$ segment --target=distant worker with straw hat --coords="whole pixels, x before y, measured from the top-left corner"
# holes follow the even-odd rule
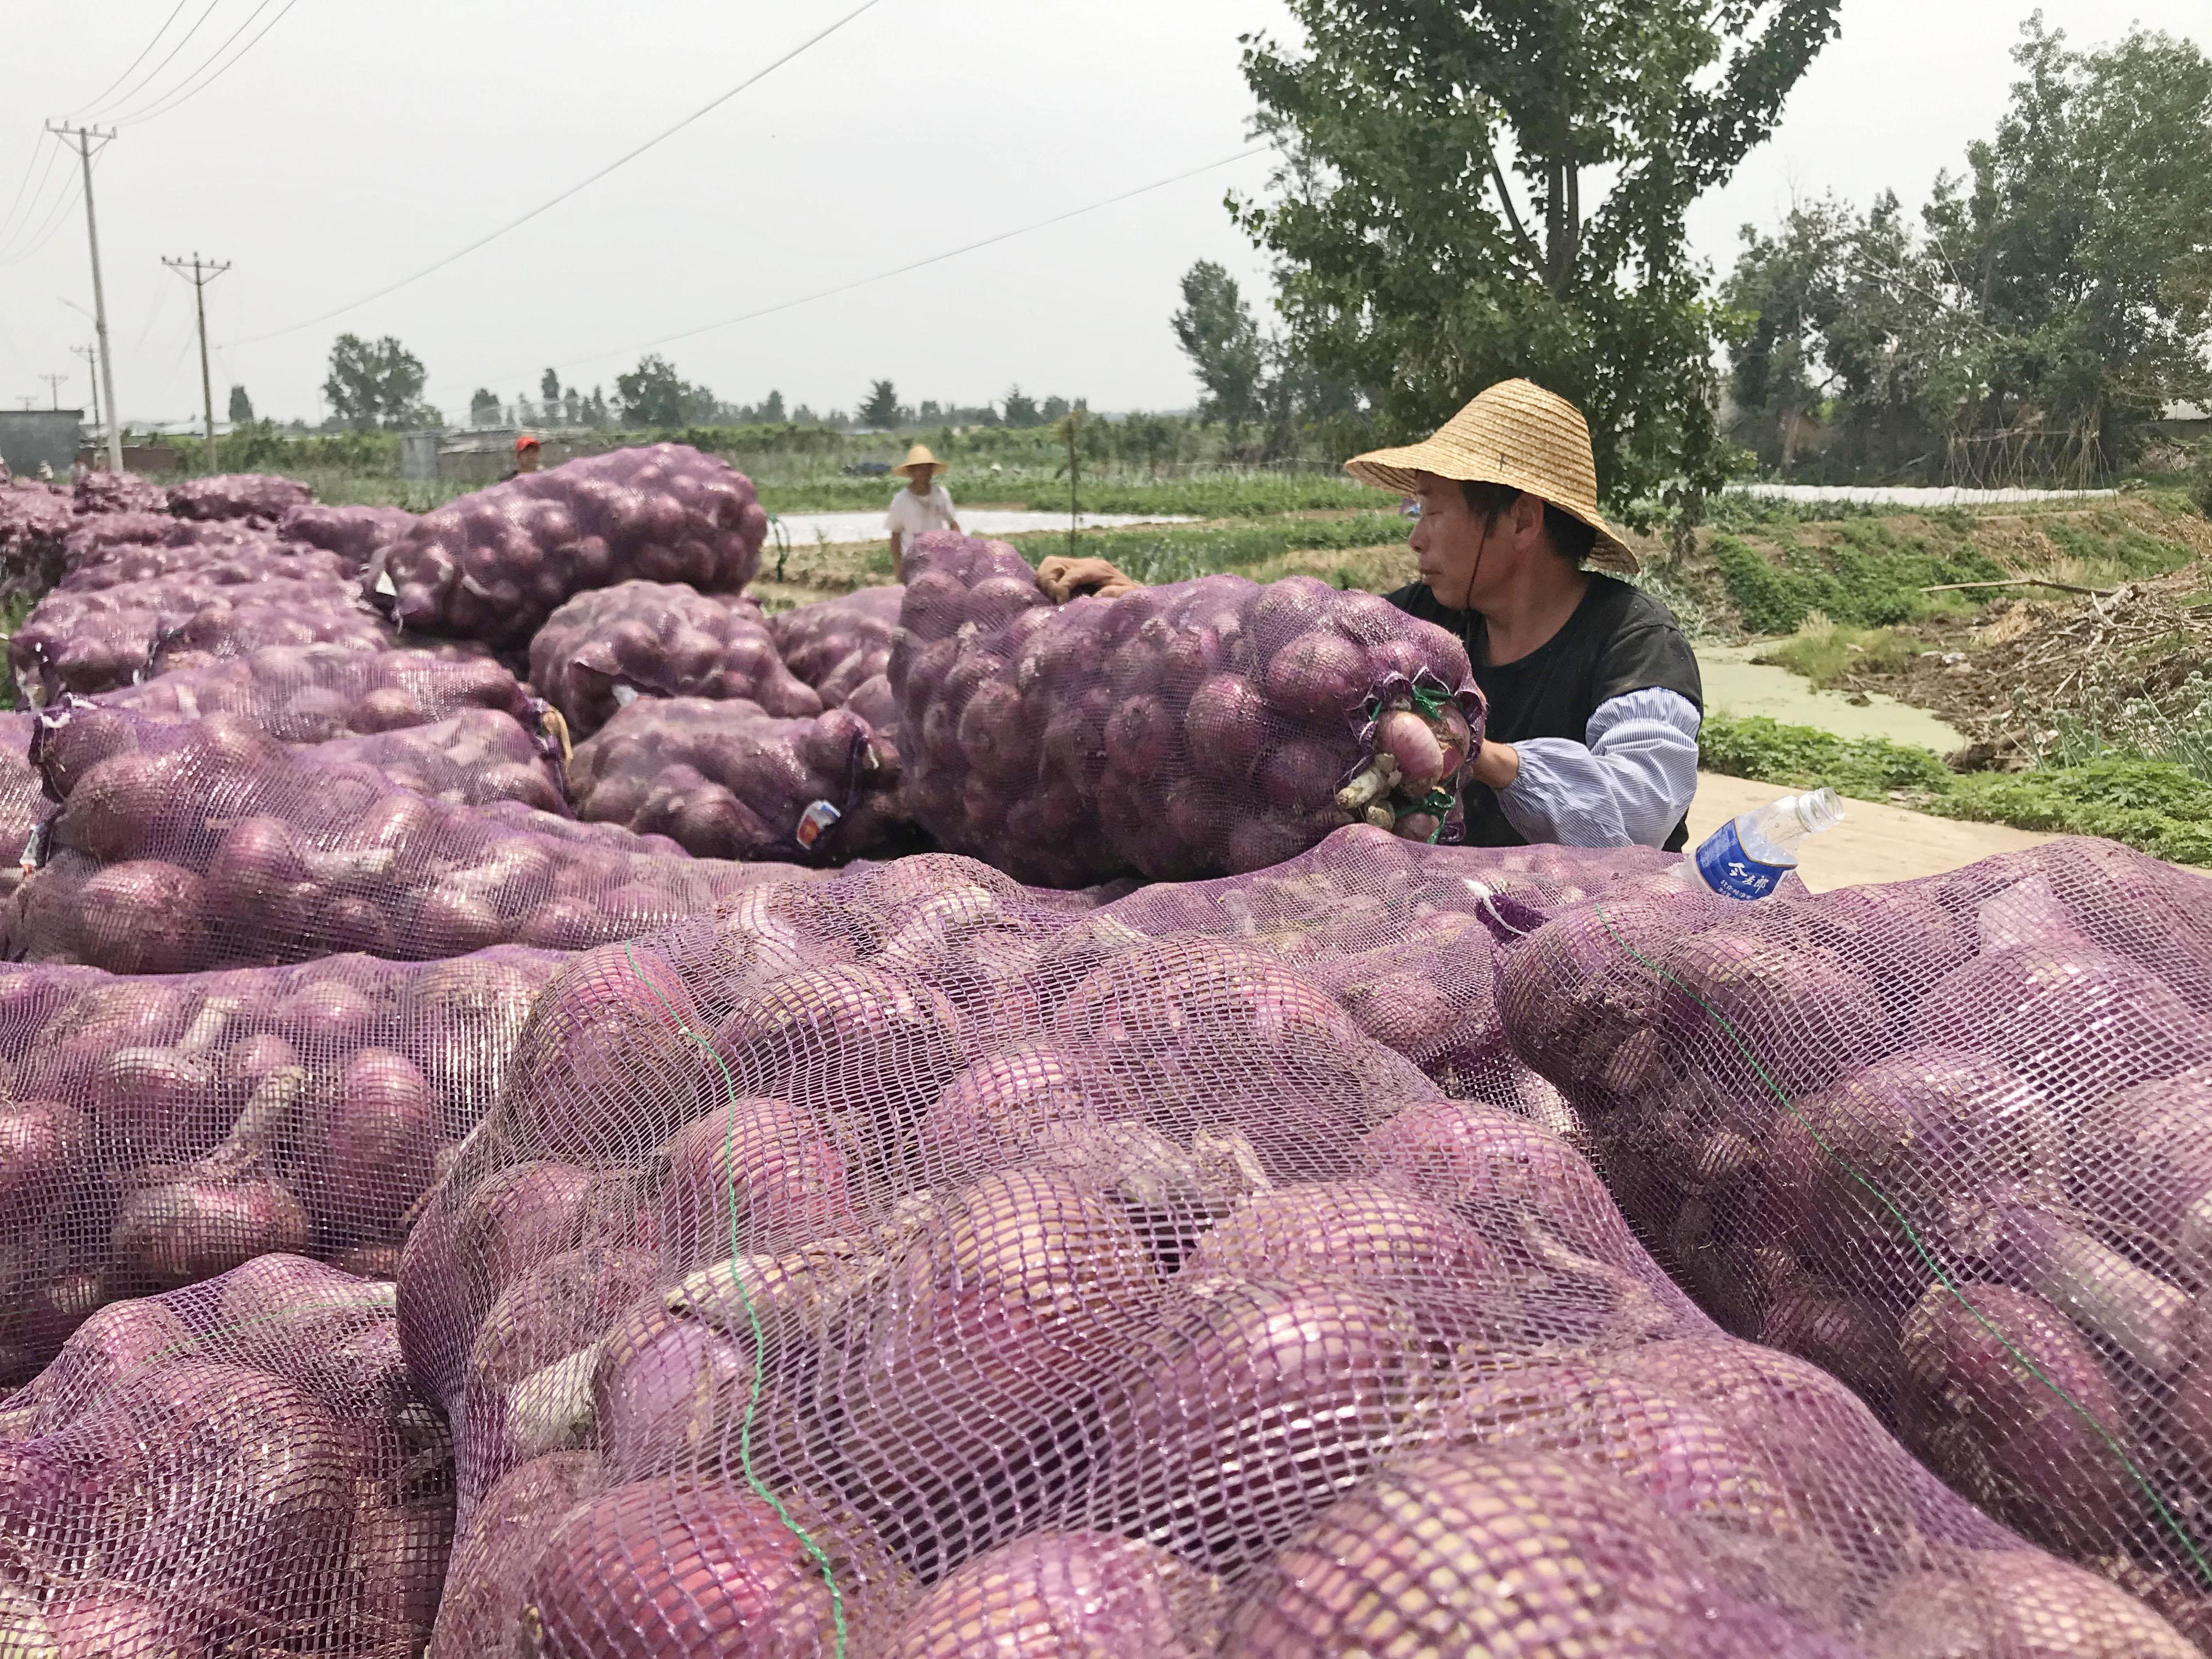
[[[905,459],[891,470],[894,475],[906,478],[908,483],[892,500],[887,515],[893,580],[902,582],[903,550],[915,536],[935,530],[960,530],[950,493],[934,479],[946,469],[925,445],[912,445]]]
[[[1422,443],[1364,453],[1346,465],[1356,479],[1405,495],[1418,518],[1409,542],[1419,560],[1419,580],[1386,596],[1393,605],[1461,638],[1489,706],[1488,733],[1470,769],[1466,840],[1473,845],[1686,846],[1686,811],[1695,792],[1703,692],[1696,659],[1670,611],[1619,576],[1636,574],[1638,559],[1599,512],[1594,458],[1584,418],[1569,402],[1522,379],[1492,386]],[[1038,582],[1057,601],[1079,592],[1122,592],[1133,584],[1103,561],[1046,561]]]

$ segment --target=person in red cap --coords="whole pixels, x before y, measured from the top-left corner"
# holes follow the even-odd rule
[[[515,466],[513,477],[536,472],[540,469],[541,453],[540,441],[535,435],[524,434],[515,440]]]

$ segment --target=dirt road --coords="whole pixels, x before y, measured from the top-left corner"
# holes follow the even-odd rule
[[[1933,817],[1882,804],[1845,799],[1844,823],[1806,843],[1799,874],[1814,890],[1940,873],[1996,854],[2039,844],[2055,837],[2009,828]],[[1692,845],[1737,813],[1765,804],[1790,792],[1781,786],[1700,773],[1698,792],[1690,812]]]

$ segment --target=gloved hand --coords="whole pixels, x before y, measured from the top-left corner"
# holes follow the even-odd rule
[[[1037,587],[1057,604],[1085,593],[1111,599],[1142,586],[1103,558],[1055,556],[1044,559],[1038,567],[1036,577]]]

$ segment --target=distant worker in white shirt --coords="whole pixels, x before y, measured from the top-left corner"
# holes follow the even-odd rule
[[[949,492],[934,480],[945,468],[925,445],[915,444],[903,461],[891,471],[908,480],[907,487],[898,492],[890,505],[887,520],[894,581],[903,581],[902,565],[904,550],[915,536],[939,529],[960,530]]]

